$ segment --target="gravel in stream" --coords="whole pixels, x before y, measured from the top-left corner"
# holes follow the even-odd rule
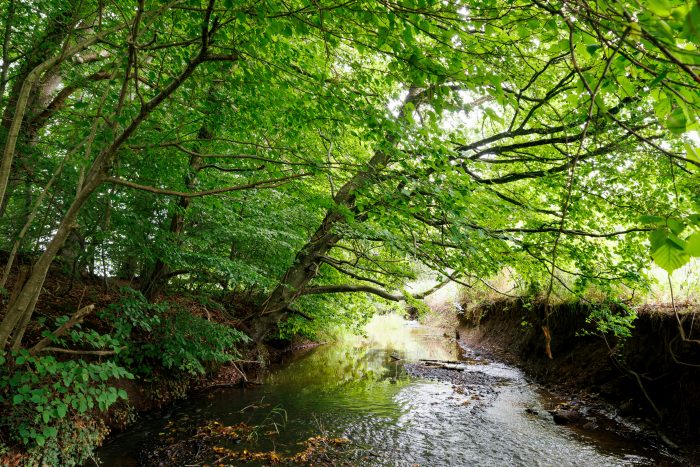
[[[414,363],[406,363],[404,367],[407,374],[414,377],[418,377],[442,382],[451,383],[456,393],[463,395],[466,399],[465,403],[472,402],[479,402],[478,406],[482,406],[488,404],[497,394],[497,387],[502,385],[508,381],[508,379],[489,375],[483,372],[479,371],[470,370],[456,362],[455,364],[445,364],[429,362],[418,362]]]

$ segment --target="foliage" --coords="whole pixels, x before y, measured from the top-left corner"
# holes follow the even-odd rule
[[[90,363],[80,360],[60,361],[51,356],[32,356],[25,349],[11,356],[8,362],[3,361],[0,377],[0,399],[5,415],[2,420],[3,427],[9,431],[13,440],[20,441],[29,448],[38,446],[46,451],[46,462],[50,464],[51,456],[63,459],[61,452],[66,451],[64,462],[74,458],[71,452],[76,450],[78,459],[85,459],[84,449],[88,451],[95,446],[87,441],[74,443],[70,439],[81,436],[73,426],[76,420],[85,419],[94,411],[105,411],[119,399],[127,398],[125,391],[109,385],[109,380],[134,377],[128,371],[112,362]],[[97,439],[102,437],[97,429],[94,433],[86,431],[83,436],[93,436]],[[73,427],[67,432],[65,427]]]
[[[422,301],[415,298],[408,292],[404,289],[402,294],[406,303],[407,308],[410,310],[409,314],[414,315],[416,319],[421,319],[427,316],[431,311],[429,307]]]
[[[83,465],[94,457],[95,448],[101,445],[109,431],[99,418],[89,417],[67,417],[56,422],[55,426],[57,433],[55,437],[48,438],[43,446],[36,445],[28,448],[27,453],[26,465],[47,465],[78,466]]]
[[[450,278],[472,287],[507,271],[520,292],[532,285],[549,301],[568,294],[581,297],[594,288],[609,296],[624,288],[645,289],[650,258],[670,273],[699,253],[698,116],[700,109],[698,31],[700,4],[683,0],[575,1],[480,0],[467,2],[319,2],[141,1],[8,0],[0,18],[4,48],[0,63],[0,249],[9,252],[0,287],[4,291],[14,264],[31,264],[30,272],[0,319],[0,348],[19,347],[36,305],[43,300],[44,282],[58,256],[73,277],[117,277],[137,286],[147,297],[131,291],[101,315],[112,331],[78,327],[53,342],[64,350],[75,345],[116,353],[113,361],[145,376],[158,366],[192,375],[234,358],[244,335],[157,301],[161,291],[183,291],[212,296],[258,334],[318,336],[337,325],[352,328],[367,320],[374,306],[367,293],[395,302],[419,270]],[[627,322],[600,311],[611,318],[610,330],[623,332]],[[410,296],[403,300],[422,310]]]
[[[170,306],[167,302],[151,303],[139,292],[129,288],[122,288],[119,302],[111,304],[100,316],[114,327],[114,336],[125,349],[118,354],[120,361],[144,375],[150,375],[156,367],[160,367],[171,370],[178,370],[193,376],[204,374],[208,365],[230,362],[239,357],[236,347],[249,341],[247,336],[234,328],[193,316],[186,310],[169,311]]]
[[[165,326],[160,330],[161,334],[156,336],[157,344],[152,347],[144,344],[143,351],[152,358],[160,358],[163,368],[176,369],[194,375],[206,373],[206,364],[219,364],[233,361],[241,356],[236,350],[236,346],[249,341],[246,335],[233,328],[193,316],[185,311],[180,311],[170,318]]]
[[[660,216],[642,216],[642,221],[654,227],[649,236],[652,257],[657,265],[661,267],[670,274],[675,270],[683,266],[693,257],[700,257],[700,214],[692,214],[684,218],[672,217],[664,218]]]
[[[360,333],[375,312],[376,302],[361,294],[345,294],[343,295],[331,295],[307,296],[299,300],[295,306],[304,311],[305,317],[298,314],[292,314],[285,322],[280,324],[278,336],[283,339],[290,339],[294,337],[299,337],[322,341],[335,338],[345,332]],[[312,317],[313,321],[307,318]]]
[[[586,319],[586,323],[593,324],[598,332],[607,335],[612,335],[620,338],[631,337],[631,332],[634,326],[634,322],[637,317],[636,311],[618,300],[613,300],[608,303],[602,303],[594,305],[592,310]]]

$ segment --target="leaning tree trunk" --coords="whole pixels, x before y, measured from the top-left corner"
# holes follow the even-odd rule
[[[60,12],[56,17],[49,20],[49,27],[42,41],[35,50],[30,51],[31,57],[25,64],[11,91],[9,99],[3,114],[3,125],[7,131],[3,144],[3,151],[0,161],[0,208],[4,209],[6,205],[7,192],[17,145],[22,142],[22,135],[26,128],[25,116],[27,112],[31,110],[33,103],[40,99],[41,89],[37,90],[37,86],[41,84],[41,80],[49,77],[45,75],[68,58],[93,45],[122,26],[115,28],[101,31],[70,47],[65,46],[65,41],[71,26],[71,21],[74,11],[69,10]]]
[[[316,276],[321,265],[321,259],[343,238],[336,228],[348,221],[344,213],[347,209],[358,215],[355,199],[357,190],[365,187],[375,179],[391,160],[391,154],[377,149],[364,170],[360,171],[340,188],[334,198],[335,207],[330,210],[308,243],[298,252],[292,265],[288,268],[281,281],[268,297],[252,322],[253,338],[259,342],[281,321],[286,318],[289,306],[301,295],[309,282]],[[402,104],[398,118],[403,121],[406,104],[415,102],[420,94],[419,88],[411,88]],[[392,144],[396,144],[397,136],[391,133],[386,139]]]
[[[18,324],[22,321],[26,321],[30,318],[51,264],[70,233],[76,221],[82,207],[101,182],[101,178],[95,176],[83,189],[75,199],[59,225],[52,239],[39,259],[32,269],[32,273],[27,281],[20,291],[16,300],[9,308],[3,320],[0,324],[0,349],[4,348],[10,335]]]

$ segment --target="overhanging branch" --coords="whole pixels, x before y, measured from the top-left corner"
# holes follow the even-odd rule
[[[185,192],[159,188],[147,185],[143,185],[115,177],[105,177],[104,182],[120,185],[139,190],[167,196],[176,196],[186,198],[200,197],[250,189],[256,189],[275,188],[287,183],[292,180],[308,176],[311,174],[299,174],[240,185],[220,188],[195,192]]]

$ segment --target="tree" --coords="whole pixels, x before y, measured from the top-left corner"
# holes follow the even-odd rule
[[[50,267],[70,237],[85,247],[74,263],[105,276],[115,274],[136,282],[154,297],[172,280],[222,295],[247,294],[259,307],[248,319],[261,338],[292,313],[299,317],[312,296],[359,292],[399,301],[413,264],[422,264],[441,276],[470,286],[508,268],[549,295],[564,287],[577,294],[591,284],[642,283],[646,256],[641,239],[651,230],[654,259],[670,268],[697,254],[697,208],[684,199],[696,197],[697,151],[686,134],[698,128],[698,53],[694,44],[699,5],[679,2],[600,3],[576,2],[365,2],[297,4],[285,2],[231,4],[226,1],[186,1],[123,3],[52,1],[32,3],[11,0],[3,20],[4,41],[2,65],[3,157],[0,163],[0,228],[9,240],[2,246],[11,252],[6,271],[35,248],[38,253],[25,284],[18,284],[0,326],[0,341],[19,346]]]

